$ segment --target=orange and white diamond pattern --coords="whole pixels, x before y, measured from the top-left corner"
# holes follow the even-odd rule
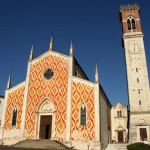
[[[16,90],[11,92],[10,94],[9,92],[8,98],[6,111],[5,120],[4,128],[7,129],[20,129],[21,127],[21,118],[22,114],[23,102],[25,87],[23,85],[22,87]],[[11,126],[12,114],[12,110],[15,105],[17,108],[17,122],[16,126]]]
[[[38,62],[34,63],[31,67],[28,96],[27,103],[26,117],[25,124],[25,139],[31,139],[34,137],[35,131],[35,113],[38,105],[41,100],[45,97],[49,97],[54,102],[56,109],[55,131],[55,138],[58,140],[65,140],[61,137],[65,137],[66,133],[66,117],[67,97],[67,93],[68,73],[68,61],[60,57],[52,55],[50,55],[40,59]],[[43,72],[48,68],[50,68],[54,70],[54,77],[50,80],[48,81],[43,79]]]
[[[75,83],[73,80],[72,97],[72,129],[71,127],[72,140],[76,140],[80,139],[85,140],[94,140],[95,136],[95,123],[94,101],[94,87],[92,87],[76,81]],[[87,125],[85,126],[81,126],[80,123],[80,111],[81,103],[84,102],[85,102],[87,106]]]

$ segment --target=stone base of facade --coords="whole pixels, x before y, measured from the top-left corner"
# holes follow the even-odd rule
[[[70,141],[65,141],[64,144],[68,147],[72,147],[72,142]]]
[[[150,114],[143,113],[141,114],[131,114],[130,117],[129,133],[129,142],[130,144],[138,142],[141,142],[140,131],[141,128],[145,128],[147,136],[147,140],[150,141],[150,125],[149,127],[150,121]]]
[[[101,150],[101,143],[99,142],[94,142],[94,150]]]
[[[99,142],[90,141],[89,139],[89,141],[87,140],[88,141],[82,140],[77,140],[73,141],[72,139],[72,146],[74,149],[83,150],[101,150],[101,143]]]

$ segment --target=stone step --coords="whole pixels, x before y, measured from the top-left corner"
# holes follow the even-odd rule
[[[57,141],[53,141],[49,139],[47,140],[43,139],[45,140],[27,140],[23,141],[11,146],[6,146],[2,145],[0,146],[0,150],[55,150],[59,149],[57,150],[72,149],[67,147],[61,143]]]
[[[108,144],[108,145],[105,150],[127,150],[127,144]]]

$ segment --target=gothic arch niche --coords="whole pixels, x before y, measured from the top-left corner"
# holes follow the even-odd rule
[[[42,128],[43,124],[43,118],[44,120],[48,120],[50,121],[49,126],[45,124],[44,131],[45,129],[45,133],[44,137],[45,135],[48,139],[50,137],[51,139],[55,139],[55,121],[56,111],[54,102],[48,97],[45,97],[44,99],[40,101],[39,105],[37,106],[36,115],[35,132],[36,130],[35,135],[35,139],[37,139],[42,138],[40,137],[44,135],[40,135],[43,133],[43,126]],[[49,134],[50,134],[49,136],[46,132],[50,132]],[[40,130],[42,131],[41,134],[40,131]],[[48,128],[48,131],[47,130]]]

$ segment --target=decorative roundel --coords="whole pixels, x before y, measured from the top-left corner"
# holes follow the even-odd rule
[[[47,71],[46,69],[43,75],[44,79],[48,80],[52,79],[52,78],[54,75],[54,71],[52,69],[48,68]]]

